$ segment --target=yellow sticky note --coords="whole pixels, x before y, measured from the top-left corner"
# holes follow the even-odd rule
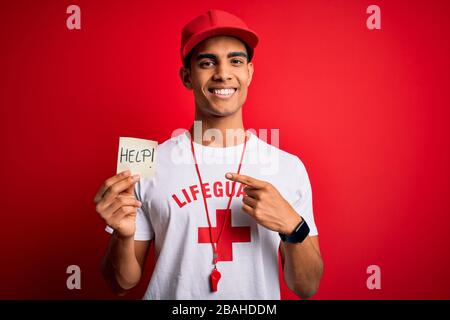
[[[138,174],[143,178],[151,178],[155,175],[156,155],[156,151],[158,143],[157,141],[136,138],[124,137],[120,137],[119,141],[119,145],[117,165],[117,173],[127,170],[130,170],[133,175]]]

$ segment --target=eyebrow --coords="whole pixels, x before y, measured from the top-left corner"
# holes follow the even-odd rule
[[[248,57],[246,53],[241,51],[237,52],[232,52],[227,55],[228,58],[235,57],[244,57],[248,59]]]
[[[202,59],[210,59],[217,60],[217,55],[209,53],[202,53],[197,55],[196,60],[198,61]],[[236,52],[231,52],[227,54],[227,58],[238,57],[244,57],[248,59],[247,53],[240,51]]]

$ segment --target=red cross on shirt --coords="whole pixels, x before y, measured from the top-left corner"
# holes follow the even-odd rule
[[[218,261],[233,261],[232,246],[233,242],[251,242],[250,227],[232,227],[231,224],[232,218],[231,213],[231,209],[216,209],[216,227],[211,227],[212,237],[216,243],[216,241],[221,229],[227,214],[230,214],[223,228],[221,236],[217,245]],[[198,227],[198,243],[211,243],[209,231],[209,227]]]

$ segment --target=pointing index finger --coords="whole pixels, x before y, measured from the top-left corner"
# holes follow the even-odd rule
[[[249,186],[253,188],[258,188],[256,189],[262,188],[264,187],[266,183],[264,181],[256,179],[252,177],[235,173],[228,173],[225,175],[228,180],[239,182]]]

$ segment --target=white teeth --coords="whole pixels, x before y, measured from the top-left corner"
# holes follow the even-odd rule
[[[214,94],[221,95],[232,95],[235,91],[235,89],[229,88],[225,89],[215,89],[213,90]]]

